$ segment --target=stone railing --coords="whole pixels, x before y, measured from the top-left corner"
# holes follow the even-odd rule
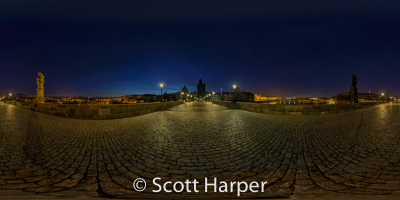
[[[249,111],[263,113],[285,115],[316,115],[321,114],[336,113],[365,108],[380,104],[383,102],[371,102],[351,104],[336,104],[314,105],[298,105],[290,104],[292,105],[284,104],[268,104],[254,103],[236,102],[234,106],[230,101],[214,101],[215,104],[226,106],[230,108],[235,108],[244,110]]]
[[[231,108],[234,108],[234,104],[230,101],[213,101],[213,103],[224,106]]]
[[[169,102],[140,103],[134,104],[124,104],[102,105],[89,105],[67,104],[42,104],[22,103],[18,102],[12,103],[15,105],[23,108],[32,110],[47,114],[64,117],[84,119],[111,119],[131,117],[169,109],[170,108],[182,104],[182,101],[171,101]]]

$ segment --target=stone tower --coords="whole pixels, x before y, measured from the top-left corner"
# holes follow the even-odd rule
[[[203,84],[202,79],[201,80],[200,78],[199,83],[197,86],[197,92],[199,100],[200,98],[204,98],[206,94],[206,90],[205,81]]]
[[[44,86],[43,86],[45,81],[44,80],[44,76],[43,74],[39,72],[38,74],[37,81],[37,86],[38,86],[36,90],[37,90],[37,96],[35,100],[38,103],[44,103],[45,100],[44,95]]]

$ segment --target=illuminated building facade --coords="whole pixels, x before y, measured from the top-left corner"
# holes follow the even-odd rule
[[[263,96],[256,93],[254,95],[254,101],[257,102],[261,102],[276,101],[280,99],[276,96]]]

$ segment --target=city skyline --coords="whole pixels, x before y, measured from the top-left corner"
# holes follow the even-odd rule
[[[142,95],[146,94],[155,95],[160,95],[160,88],[159,84],[162,82],[163,84],[163,94],[167,94],[180,93],[182,88],[186,86],[187,87],[189,91],[188,93],[196,93],[198,92],[196,87],[198,87],[191,84],[184,84],[179,88],[178,89],[170,87],[164,87],[169,84],[164,82],[161,81],[161,82],[157,84],[158,88],[154,89],[142,90],[146,92],[140,93],[133,93],[113,96],[109,96],[101,95],[97,96],[83,95],[44,95],[47,97],[58,97],[56,96],[63,97],[105,97],[103,98],[112,97],[119,97],[133,95]],[[247,90],[244,92],[250,92],[264,96],[275,96],[283,98],[294,98],[292,97],[298,98],[321,97],[327,97],[329,98],[342,93],[347,93],[348,91],[339,92],[335,94],[326,96],[317,96],[307,95],[303,96],[297,95],[298,96],[293,95],[289,96],[269,95],[263,95],[265,94],[255,92],[251,90]],[[223,92],[232,92],[233,94],[234,88],[233,90],[233,85],[239,85],[240,89],[243,91],[240,84],[237,82],[231,84],[231,88],[225,88],[227,89],[221,88],[218,90],[206,90],[207,93],[214,93],[219,94],[221,90],[222,89]],[[11,95],[21,94],[33,96],[37,95],[32,93],[12,92],[10,91],[0,95],[2,95],[13,94]],[[370,90],[368,91],[361,91],[361,93],[370,93],[378,95],[378,96],[388,92],[388,91],[375,92]],[[391,96],[399,96],[397,95],[388,95]],[[179,83],[174,84],[179,86]],[[154,92],[149,92],[149,91],[153,91]]]
[[[81,8],[91,8],[84,10],[62,2],[55,4],[49,2],[33,3],[26,1],[2,2],[0,24],[6,28],[0,34],[0,66],[5,75],[0,79],[0,94],[13,93],[35,94],[35,73],[42,72],[46,77],[45,96],[120,96],[132,94],[159,93],[158,83],[165,82],[165,92],[175,92],[185,85],[194,92],[199,77],[206,82],[208,91],[232,91],[232,84],[238,82],[243,90],[269,96],[275,95],[284,97],[299,96],[329,96],[348,91],[351,85],[350,78],[353,73],[358,73],[360,92],[372,92],[378,94],[386,91],[391,95],[400,95],[399,65],[400,41],[399,34],[400,13],[395,10],[397,2],[381,1],[356,1],[346,4],[342,1],[328,3],[308,1],[302,3],[276,4],[272,2],[255,1],[251,4],[243,4],[239,1],[202,1],[198,3],[178,1],[173,4],[151,1],[142,2],[100,1],[96,4],[81,3]]]

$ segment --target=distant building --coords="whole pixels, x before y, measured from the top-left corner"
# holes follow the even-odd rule
[[[233,97],[234,97],[233,93],[229,92],[225,94],[224,95],[224,101],[233,101]]]
[[[157,96],[153,94],[145,94],[141,95],[126,95],[123,99],[121,103],[140,103],[149,102],[153,102],[157,101]],[[116,103],[115,101],[114,103]]]
[[[206,91],[205,81],[203,84],[202,79],[201,80],[200,78],[199,83],[197,86],[197,98],[201,99],[205,97],[207,92]]]
[[[181,90],[181,92],[183,92],[187,94],[188,93],[189,93],[188,89],[184,84],[184,86]]]
[[[21,93],[17,93],[15,97],[16,100],[18,101],[33,102],[35,100],[36,96],[37,95],[26,95]]]
[[[254,102],[254,94],[250,92],[239,92],[235,94],[235,101],[242,102]]]
[[[254,94],[250,92],[245,92],[241,91],[238,84],[236,84],[235,93],[229,92],[222,92],[216,93],[217,96],[217,100],[224,101],[232,101],[234,100],[236,102],[253,102],[254,100]]]
[[[198,100],[198,96],[197,92],[194,92],[190,95],[192,95],[193,100]]]
[[[232,101],[233,97],[233,96],[231,92],[218,92],[220,93],[216,93],[217,96],[217,100],[222,101]]]
[[[358,101],[359,103],[366,102],[374,102],[382,100],[380,99],[382,98],[378,95],[371,93],[358,93]],[[335,103],[339,104],[348,103],[350,102],[350,97],[349,93],[340,93],[331,98],[333,99]]]
[[[179,97],[179,93],[181,92],[172,93],[168,93],[167,92],[163,93],[163,100],[166,101],[176,101],[178,99],[177,94]],[[157,95],[157,101],[160,101],[161,100],[161,96],[159,95]]]
[[[179,94],[178,96],[178,100],[183,100],[187,101],[191,100],[191,95],[193,98],[193,94],[190,94],[188,89],[184,84],[184,87],[179,90],[181,91],[177,94]]]
[[[69,104],[73,104],[92,105],[101,105],[118,104],[123,103],[124,99],[124,97],[92,97],[94,98],[88,97],[46,97],[46,99],[45,103],[50,103]]]
[[[254,94],[250,92],[245,92],[240,90],[239,84],[237,82],[234,96],[234,101],[237,102],[254,102]]]
[[[256,93],[254,95],[254,101],[257,102],[274,102],[279,101],[279,98],[276,96],[263,96]]]

